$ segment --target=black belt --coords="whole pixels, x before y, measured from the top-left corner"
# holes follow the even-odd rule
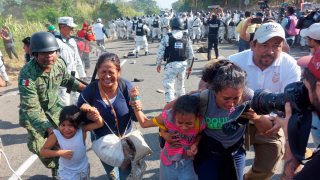
[[[200,27],[198,26],[192,26],[195,27]]]

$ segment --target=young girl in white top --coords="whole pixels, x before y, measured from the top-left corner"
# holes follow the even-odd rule
[[[67,106],[63,108],[60,114],[59,121],[59,128],[54,130],[52,134],[50,134],[47,140],[43,146],[40,152],[40,156],[47,158],[52,157],[59,157],[59,165],[58,176],[60,180],[90,180],[90,171],[88,159],[86,153],[86,147],[85,142],[86,136],[86,132],[103,126],[103,122],[102,118],[96,108],[92,107],[87,104],[83,104],[80,109],[76,105]],[[88,119],[94,122],[80,126],[80,123],[83,117],[83,113],[81,112],[86,112]]]

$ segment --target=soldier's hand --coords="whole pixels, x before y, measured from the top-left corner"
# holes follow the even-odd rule
[[[157,65],[157,72],[160,73],[161,71],[161,65]]]
[[[190,66],[188,69],[187,67],[187,71],[188,77],[192,72],[192,68]]]
[[[59,154],[60,156],[70,160],[71,159],[73,155],[73,151],[71,150],[58,150],[61,152]]]

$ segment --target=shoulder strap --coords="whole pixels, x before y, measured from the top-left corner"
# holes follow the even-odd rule
[[[201,91],[200,96],[200,114],[203,115],[207,112],[208,105],[209,91],[208,89]]]

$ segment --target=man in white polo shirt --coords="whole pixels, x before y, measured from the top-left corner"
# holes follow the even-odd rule
[[[267,89],[273,92],[283,92],[286,85],[300,80],[301,70],[294,58],[282,51],[285,39],[285,32],[279,23],[264,23],[255,33],[253,40],[250,44],[250,49],[230,56],[228,59],[234,62],[247,72],[248,76],[248,87],[254,90],[261,89]],[[245,180],[252,179],[268,179],[275,174],[277,168],[282,158],[284,151],[284,138],[282,129],[273,128],[273,132],[269,132],[268,136],[263,132],[258,132],[252,123],[249,127],[251,144],[253,144],[255,151],[255,157],[253,165],[249,172],[245,174]]]

